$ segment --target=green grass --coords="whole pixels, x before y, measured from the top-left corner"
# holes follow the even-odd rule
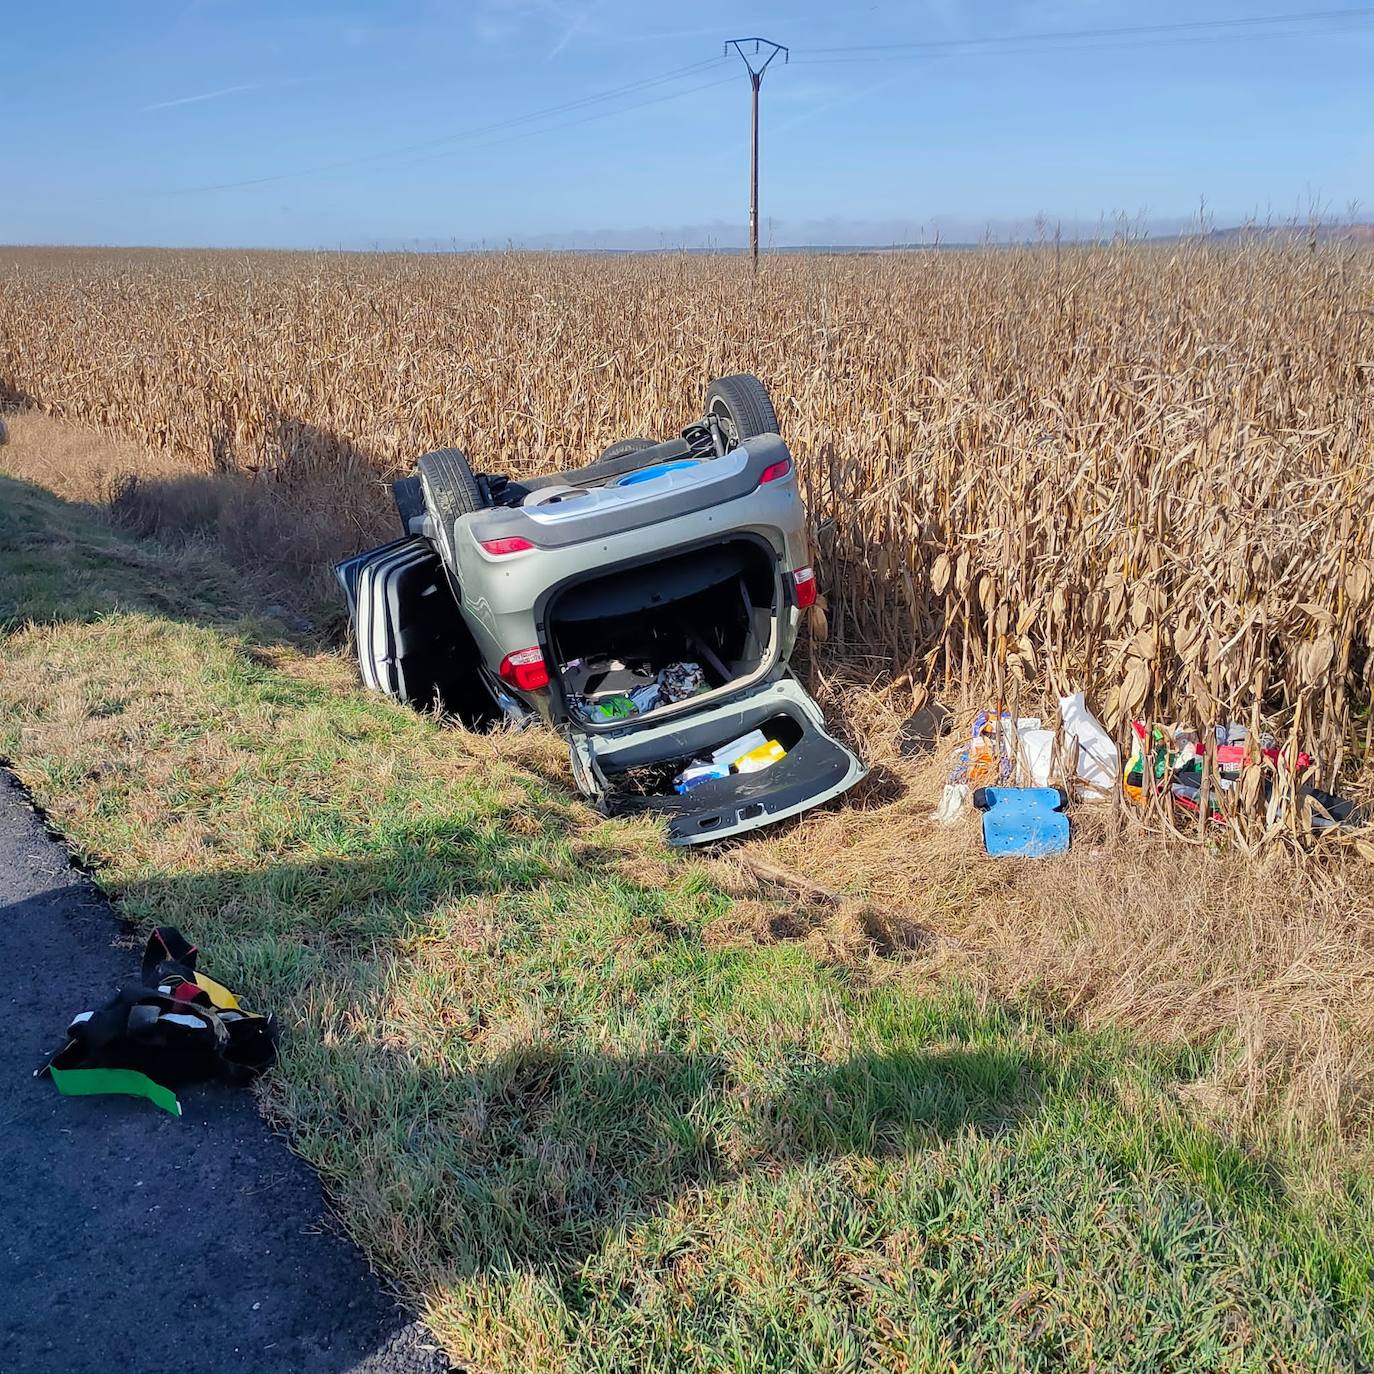
[[[284,1021],[283,1063],[264,1086],[264,1106],[324,1177],[340,1216],[378,1265],[417,1297],[454,1355],[492,1370],[1172,1370],[1368,1369],[1374,1361],[1370,1187],[1358,1179],[1323,1196],[1295,1186],[1304,1160],[1260,1156],[1189,1121],[1175,1091],[1210,1067],[1205,1048],[1142,1046],[1122,1035],[1050,1027],[1029,1008],[982,1004],[964,987],[923,988],[916,962],[821,963],[799,942],[720,949],[702,934],[730,905],[698,861],[663,854],[651,826],[598,822],[557,782],[556,751],[545,737],[473,738],[350,689],[344,663],[292,649],[274,627],[246,618],[214,563],[130,543],[40,491],[0,478],[0,749],[136,923],[173,922],[204,948],[207,968]]]

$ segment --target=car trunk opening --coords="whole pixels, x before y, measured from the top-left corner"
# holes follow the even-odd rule
[[[770,668],[777,652],[780,587],[776,556],[770,545],[748,538],[737,538],[582,580],[558,593],[547,610],[546,623],[550,654],[570,719],[583,725],[606,726],[718,695],[722,690],[746,684]]]

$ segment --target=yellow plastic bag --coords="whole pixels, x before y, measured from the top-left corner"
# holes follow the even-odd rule
[[[769,740],[763,745],[749,751],[736,760],[732,766],[733,770],[738,773],[751,773],[763,770],[785,757],[786,752],[777,740]]]

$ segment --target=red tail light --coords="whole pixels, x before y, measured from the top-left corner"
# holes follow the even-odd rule
[[[817,587],[815,575],[813,569],[809,566],[794,570],[791,574],[794,584],[796,606],[800,609],[805,609],[814,604],[817,596]]]
[[[484,541],[480,541],[482,549],[495,556],[505,556],[524,551],[532,550],[537,546],[521,536],[498,538]]]
[[[503,681],[523,691],[531,691],[545,688],[549,682],[549,674],[543,659],[542,652],[537,646],[509,654],[502,661],[499,668],[499,675]]]
[[[785,477],[792,471],[792,463],[790,459],[785,458],[765,468],[760,478],[760,483],[768,483]]]

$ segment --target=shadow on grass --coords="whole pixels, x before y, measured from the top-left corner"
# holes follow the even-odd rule
[[[339,1203],[347,1215],[357,1181],[365,1198],[394,1199],[395,1222],[424,1256],[424,1266],[454,1277],[517,1271],[541,1275],[566,1289],[611,1233],[647,1221],[704,1187],[767,1186],[788,1169],[832,1165],[845,1158],[895,1158],[951,1140],[967,1130],[999,1134],[1036,1109],[1038,1066],[1032,1057],[992,1048],[943,1049],[932,1054],[863,1052],[835,1066],[786,1075],[762,1100],[749,1094],[719,1057],[676,1052],[620,1055],[533,1044],[511,1050],[464,1074],[416,1065],[413,1056],[376,1047],[327,1058],[330,1079],[357,1084],[382,1074],[389,1082],[377,1100],[416,1104],[396,1156],[383,1161],[357,1124],[377,1117],[336,1102],[300,1133],[308,1156],[316,1133],[334,1153],[352,1132],[367,1177],[344,1183]],[[385,1215],[362,1219],[363,1229],[385,1230]]]
[[[341,557],[394,536],[396,523],[372,457],[343,436],[282,413],[268,415],[262,455],[234,452],[225,431],[210,425],[211,470],[162,475],[127,473],[112,482],[107,507],[63,500],[35,484],[0,475],[0,509],[12,508],[12,529],[0,529],[8,543],[21,539],[37,560],[46,547],[55,573],[80,540],[78,563],[91,561],[94,552],[107,564],[139,560],[148,575],[137,581],[112,570],[111,580],[123,606],[135,601],[177,618],[214,621],[214,605],[199,606],[185,591],[185,562],[198,563],[201,581],[218,559],[221,585],[210,601],[245,611],[274,602],[271,613],[300,631],[320,624],[331,641],[342,639],[346,626],[329,570]],[[89,619],[89,597],[75,597],[71,615],[63,617],[43,598],[42,619]],[[0,384],[0,407],[28,408],[32,399]],[[163,564],[160,587],[154,564]]]
[[[516,899],[562,877],[520,837],[449,828],[415,835],[379,861],[337,860],[155,879],[122,889],[123,906],[140,924],[171,923],[213,948],[233,947],[241,967],[230,972],[209,959],[206,971],[233,981],[251,1006],[285,1014],[284,1063],[268,1100],[281,1103],[300,1152],[323,1168],[350,1228],[395,1268],[433,1275],[535,1272],[567,1289],[610,1232],[652,1218],[701,1187],[766,1181],[780,1170],[862,1156],[874,1160],[926,1149],[969,1132],[992,1137],[1014,1129],[1041,1109],[1044,1067],[1035,1054],[1001,1045],[942,1043],[929,1051],[863,1051],[835,1063],[780,1061],[764,1087],[739,1080],[722,1055],[674,1050],[622,1054],[595,1048],[603,1036],[585,1024],[483,1057],[488,1020],[518,1019],[523,999],[540,1003],[546,1023],[564,1009],[579,1024],[560,988],[611,952],[627,950],[648,979],[654,957],[700,957],[732,968],[750,956],[739,951],[706,955],[689,925],[662,937],[649,911],[664,895],[644,889],[623,894],[633,916],[554,948],[548,926],[524,925],[518,915],[469,957],[485,971],[406,1002],[406,989],[431,975],[414,950],[435,939],[435,911],[466,898]],[[316,1020],[315,988],[341,1018],[333,1031]],[[405,1252],[384,1253],[396,1234],[405,1236]],[[607,1025],[618,995],[606,991]],[[631,943],[645,940],[642,966]]]
[[[1108,1206],[1116,1245],[1128,1235],[1159,1282],[1192,1257],[1199,1225],[1220,1243],[1249,1217],[1292,1256],[1321,1239],[1302,1225],[1266,1162],[1199,1129],[1141,1120],[1119,1094],[1122,1050],[1060,1038],[1038,1046],[1014,1015],[961,1003],[910,1016],[893,1004],[865,1032],[891,1041],[832,1059],[788,1035],[788,1003],[758,992],[760,951],[705,951],[690,920],[662,933],[652,918],[672,897],[627,883],[616,920],[592,910],[605,895],[561,870],[559,821],[534,843],[499,823],[444,823],[391,834],[375,858],[330,858],[261,868],[165,876],[127,885],[119,895],[137,923],[172,922],[211,949],[206,972],[227,978],[253,1007],[285,1018],[284,1062],[267,1086],[267,1104],[322,1176],[346,1227],[403,1286],[432,1292],[459,1281],[532,1277],[553,1287],[572,1314],[603,1309],[602,1271],[673,1263],[663,1238],[707,1228],[713,1246],[809,1245],[851,1226],[867,1236],[900,1225],[889,1208],[900,1194],[916,1225],[974,1181],[957,1205],[996,1235],[1005,1187],[1015,1215],[1044,1218],[1068,1244]],[[1363,1311],[1357,1258],[1328,1245],[1329,1269],[1310,1277],[1310,1322],[1334,1345]],[[736,1004],[741,1054],[674,1047],[696,1043],[694,999],[702,986],[751,988],[758,1005]],[[503,922],[467,943],[435,924],[477,904],[460,899],[488,899]],[[797,1214],[826,1197],[851,1210],[802,1236]],[[532,919],[516,907],[554,884],[570,899]],[[972,1165],[959,1185],[941,1179],[990,1148],[1006,1165]],[[682,993],[626,1022],[674,977]],[[616,1051],[607,1042],[650,1043],[656,1027],[663,1049]],[[25,918],[15,906],[0,910],[4,925]],[[75,1005],[101,989],[72,989]],[[774,1263],[771,1251],[737,1263]],[[828,1048],[841,1052],[849,1027]]]
[[[63,499],[36,484],[0,473],[0,631],[27,623],[90,623],[115,613],[144,612],[184,623],[220,628],[232,625],[235,633],[266,646],[300,642],[281,625],[257,615],[228,567],[203,546],[169,547],[152,540],[139,540],[113,526],[99,509]]]

